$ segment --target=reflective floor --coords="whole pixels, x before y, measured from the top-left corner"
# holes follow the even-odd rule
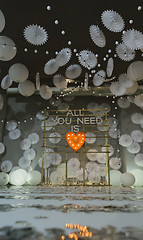
[[[73,239],[116,240],[125,239],[129,240],[136,239],[143,239],[143,188],[95,187],[60,187],[45,186],[27,187],[12,187],[0,187],[0,240],[36,240],[34,239],[43,240]]]

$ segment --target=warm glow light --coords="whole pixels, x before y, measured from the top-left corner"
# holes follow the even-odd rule
[[[66,139],[69,145],[74,151],[78,151],[84,143],[85,141],[85,137],[86,137],[84,133],[82,132],[77,134],[77,135],[73,132],[69,132],[68,134],[67,132]]]

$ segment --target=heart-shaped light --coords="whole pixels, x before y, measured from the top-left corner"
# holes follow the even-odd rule
[[[85,135],[83,132],[79,132],[76,134],[73,132],[68,132],[66,135],[66,139],[70,147],[76,152],[80,149],[83,144],[84,144],[86,136]]]

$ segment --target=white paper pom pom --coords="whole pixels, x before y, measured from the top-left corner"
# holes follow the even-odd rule
[[[127,74],[132,81],[138,81],[143,79],[143,61],[136,61],[132,63],[129,65],[129,66],[127,70]]]
[[[94,68],[97,64],[97,58],[95,54],[88,50],[82,50],[79,54],[78,59],[81,65],[86,68],[89,69],[89,70]]]
[[[42,98],[46,100],[50,99],[52,96],[52,92],[51,88],[47,85],[42,85],[40,88],[39,93]]]
[[[17,50],[15,46],[15,43],[9,38],[5,36],[0,36],[0,60],[3,61],[8,61],[14,58],[17,52]]]
[[[115,11],[111,10],[107,10],[103,12],[101,16],[102,23],[103,23],[106,28],[113,32],[121,32],[124,28],[124,21],[122,17]]]
[[[30,140],[31,144],[37,144],[39,141],[39,135],[36,133],[32,133],[28,135],[28,139]]]
[[[71,79],[75,79],[75,78],[79,77],[82,71],[81,67],[77,64],[72,64],[74,65],[70,65],[66,70],[65,74],[67,78]]]
[[[61,154],[57,153],[53,153],[52,156],[51,164],[54,165],[59,165],[61,163],[62,159],[62,158]]]
[[[142,132],[139,130],[133,130],[131,133],[131,135],[132,139],[136,142],[142,142],[143,140],[143,132]]]
[[[131,154],[135,154],[139,152],[141,148],[139,143],[134,141],[133,141],[131,145],[127,147],[128,152],[133,153]]]
[[[125,31],[122,36],[123,43],[129,48],[133,50],[137,50],[143,48],[143,34],[141,32],[134,29],[130,29],[130,30]]]
[[[71,49],[67,48],[63,48],[58,54],[56,58],[56,61],[57,65],[61,67],[62,66],[66,65],[69,61],[71,57],[72,54]]]
[[[67,85],[68,83],[65,77],[64,77],[59,74],[57,76],[56,74],[53,78],[53,82],[56,87],[60,89],[68,88],[67,87]]]
[[[61,135],[57,132],[53,132],[55,133],[50,133],[50,135],[48,137],[49,141],[55,144],[59,143],[61,140]]]
[[[88,132],[87,131],[86,136],[85,142],[89,144],[91,144],[95,143],[96,139],[96,137],[94,133],[92,132]]]
[[[18,169],[14,171],[12,171],[9,175],[9,182],[13,185],[17,186],[21,186],[25,184],[27,180],[28,176],[27,172],[23,169]]]
[[[141,94],[136,96],[135,95],[134,102],[135,104],[140,107],[143,107],[143,94]]]
[[[20,94],[26,97],[28,97],[34,94],[35,90],[35,86],[34,85],[31,81],[27,80],[23,82],[18,84],[18,90]]]
[[[35,170],[34,170],[28,173],[27,183],[30,185],[35,186],[36,186],[40,184],[41,180],[41,173],[39,171]]]
[[[26,150],[30,148],[31,146],[31,141],[27,138],[26,138],[22,140],[20,144],[20,147],[22,150]]]
[[[0,143],[0,154],[4,153],[5,149],[5,145],[1,142]]]
[[[33,160],[34,159],[36,155],[36,151],[34,149],[30,148],[29,149],[24,151],[24,158],[28,160]]]
[[[26,159],[23,157],[21,157],[18,161],[18,163],[20,167],[21,168],[26,170],[30,165],[31,163],[31,161]]]
[[[120,74],[118,79],[120,84],[121,85],[126,88],[129,88],[133,86],[134,82],[134,81],[131,80],[127,74],[123,73],[124,74]]]
[[[134,59],[135,57],[135,51],[129,48],[123,43],[119,44],[116,48],[117,55],[118,55],[121,60],[126,61],[130,61]]]
[[[133,186],[139,187],[143,186],[143,170],[137,169],[133,169],[130,173],[134,175],[135,179],[135,184],[134,182]]]
[[[138,166],[143,167],[143,154],[141,153],[140,153],[136,155],[135,158],[135,162]]]
[[[15,129],[11,131],[9,131],[9,138],[12,140],[17,140],[21,135],[21,131],[19,129]]]
[[[122,174],[120,171],[116,170],[111,170],[110,173],[110,182],[112,186],[120,186],[121,184],[120,178]]]
[[[134,82],[132,86],[133,87],[126,88],[126,90],[125,94],[128,95],[129,94],[130,95],[136,92],[138,88],[138,83],[136,82]]]
[[[10,160],[6,160],[2,162],[1,165],[1,170],[4,172],[10,172],[10,170],[11,170],[13,165],[11,161]]]
[[[130,107],[130,103],[126,97],[122,97],[118,99],[117,102],[118,106],[122,108],[126,108]]]
[[[121,183],[123,186],[128,187],[132,186],[135,182],[135,178],[133,174],[126,172],[122,174],[120,178],[121,182]]]
[[[124,147],[127,147],[131,145],[133,141],[131,136],[127,134],[123,134],[125,135],[121,135],[121,137],[119,139],[119,144]]]
[[[120,158],[116,157],[112,157],[109,162],[111,168],[116,170],[120,169],[122,165],[121,160]]]
[[[0,31],[1,33],[4,28],[5,26],[5,18],[3,13],[0,9]]]
[[[28,78],[29,74],[29,72],[26,66],[20,63],[17,63],[13,65],[9,68],[9,75],[12,80],[16,82],[20,82],[19,83],[23,82]]]
[[[96,149],[92,148],[93,149],[89,149],[87,153],[87,158],[92,161],[96,161],[98,158],[98,154]]]
[[[90,173],[89,171],[88,177],[88,181],[91,183],[96,185],[100,183],[100,177],[96,172],[92,171]]]
[[[7,173],[1,172],[0,173],[0,186],[4,186],[8,184],[9,180],[9,175]]]
[[[56,59],[51,59],[45,64],[44,69],[45,74],[50,75],[54,74],[56,72],[58,72],[56,71],[60,68],[59,67],[57,64]]]
[[[80,167],[80,162],[78,158],[72,158],[68,160],[67,167],[72,170],[74,170],[74,171],[79,169]]]
[[[7,75],[2,79],[1,84],[1,88],[3,89],[7,89],[11,86],[13,81],[12,80],[9,75]]]
[[[109,156],[112,156],[114,154],[114,150],[113,146],[109,145],[108,145],[107,149],[106,146],[102,147],[101,150],[103,152],[109,152]]]
[[[48,35],[46,31],[43,27],[36,25],[32,24],[32,25],[25,27],[24,32],[24,36],[26,40],[30,43],[34,45],[42,45],[46,43],[48,38]]]
[[[115,95],[116,96],[121,96],[125,94],[126,90],[126,88],[122,86],[119,82],[113,82],[110,87],[110,89],[111,93]]]

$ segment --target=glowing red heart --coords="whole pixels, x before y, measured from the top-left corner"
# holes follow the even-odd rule
[[[70,147],[76,152],[80,149],[83,144],[84,144],[86,136],[85,135],[83,132],[79,132],[76,134],[73,132],[68,132],[66,135],[66,139]]]

